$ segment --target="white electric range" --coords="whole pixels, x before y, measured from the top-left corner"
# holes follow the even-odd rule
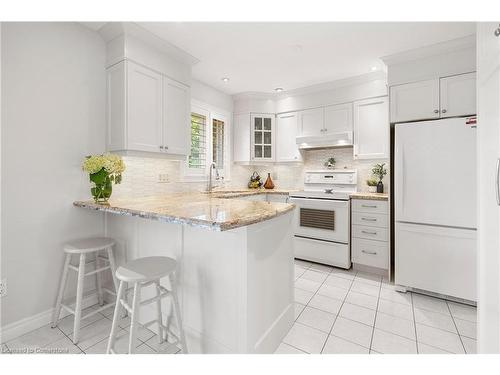
[[[290,194],[290,201],[297,206],[294,217],[294,250],[296,258],[317,262],[347,269],[351,268],[350,239],[350,194],[357,191],[357,170],[338,169],[340,170],[328,170],[306,171],[304,182],[304,191],[297,192]]]

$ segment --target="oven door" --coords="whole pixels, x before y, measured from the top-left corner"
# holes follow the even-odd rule
[[[349,211],[349,201],[309,198],[291,198],[290,201],[296,205],[294,220],[294,235],[304,237],[348,244],[349,240],[349,228],[350,224]]]

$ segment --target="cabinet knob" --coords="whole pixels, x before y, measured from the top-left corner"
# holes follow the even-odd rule
[[[167,150],[168,150],[168,146],[164,146],[164,149]]]
[[[160,150],[163,150],[164,147],[161,145],[159,146]]]
[[[440,112],[445,113],[448,111],[445,109],[444,109]]]
[[[436,113],[439,113],[439,111],[440,110],[436,109],[435,108],[434,113],[438,114]]]

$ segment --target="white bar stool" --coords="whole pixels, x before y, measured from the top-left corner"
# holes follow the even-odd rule
[[[117,303],[115,308],[112,326],[107,348],[107,354],[111,353],[115,354],[114,345],[116,339],[117,327],[122,305],[131,315],[131,323],[128,350],[129,354],[134,353],[136,347],[137,331],[139,325],[145,328],[155,323],[158,323],[158,336],[160,345],[169,335],[173,336],[175,340],[174,344],[181,344],[183,353],[187,353],[187,347],[181,317],[177,291],[177,287],[175,278],[177,263],[174,259],[167,257],[154,256],[141,258],[129,262],[117,269],[116,276],[120,281],[117,296]],[[179,330],[179,337],[171,332],[168,327],[163,324],[161,308],[161,299],[171,296]],[[154,302],[157,304],[157,319],[151,321],[144,324],[139,323],[139,315],[140,307]],[[141,302],[141,288],[154,284],[156,288],[156,296],[145,300]],[[160,279],[164,277],[168,277],[171,285],[171,291],[160,285]],[[132,307],[128,305],[126,299],[122,296],[133,290]],[[130,288],[125,290],[125,283],[130,283],[134,285]]]
[[[59,322],[60,313],[62,308],[74,315],[74,324],[73,343],[77,345],[79,338],[80,326],[81,320],[86,318],[115,305],[115,302],[104,304],[104,292],[116,296],[115,292],[102,286],[101,273],[110,269],[112,276],[115,289],[118,290],[118,284],[115,274],[116,266],[112,248],[115,243],[114,239],[101,237],[102,238],[90,238],[73,241],[65,244],[64,249],[66,256],[58,294],[52,320],[52,327],[55,328]],[[83,294],[84,276],[96,275],[97,296],[100,308],[96,309],[82,317],[81,315]],[[72,270],[77,272],[77,290],[74,310],[67,304],[61,303],[66,286],[68,270]],[[79,263],[78,268],[70,263],[73,255],[79,255]],[[95,262],[94,271],[85,272],[85,266]],[[86,263],[87,256],[92,253],[94,254],[94,259]],[[101,256],[100,251],[107,251],[107,257]]]

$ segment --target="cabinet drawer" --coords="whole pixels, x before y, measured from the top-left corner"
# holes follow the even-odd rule
[[[357,238],[353,238],[352,243],[352,261],[357,264],[360,264],[383,269],[388,269],[389,253],[388,243],[384,242],[361,239]]]
[[[384,228],[380,228],[360,225],[352,225],[352,237],[359,238],[375,240],[380,241],[388,241],[388,230]]]
[[[386,228],[388,227],[388,215],[384,214],[369,213],[357,212],[352,212],[352,224],[377,227]]]
[[[388,202],[380,200],[374,200],[354,199],[352,202],[352,210],[358,212],[369,213],[373,213],[388,214]]]

